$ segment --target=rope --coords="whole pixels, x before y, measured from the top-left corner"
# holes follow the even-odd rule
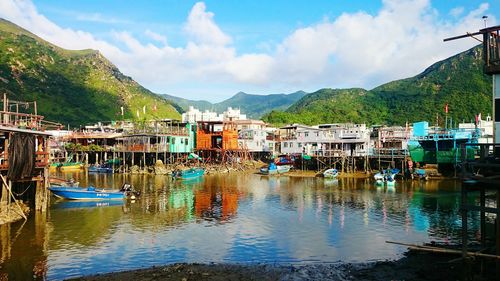
[[[17,193],[13,191],[11,192],[14,194],[19,197],[23,195],[25,195],[23,194],[27,192],[26,191],[31,187],[32,183],[31,181],[30,183],[26,189],[22,192],[21,193]]]

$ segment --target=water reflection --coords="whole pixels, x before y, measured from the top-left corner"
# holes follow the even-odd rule
[[[84,186],[91,184],[99,187],[118,188],[127,181],[144,194],[136,201],[74,202],[53,200],[47,221],[38,222],[33,218],[18,232],[15,224],[0,227],[2,256],[0,273],[15,276],[43,276],[55,279],[177,262],[244,262],[295,263],[349,261],[362,261],[392,258],[400,254],[403,248],[386,244],[385,240],[392,240],[419,243],[433,240],[443,242],[457,242],[460,228],[458,184],[454,181],[398,182],[396,186],[377,186],[369,180],[361,179],[326,180],[317,178],[268,177],[252,175],[209,176],[193,181],[173,181],[166,176],[93,174],[76,173],[59,175],[68,178],[72,177]],[[474,239],[478,221],[477,214],[470,214],[470,239]],[[25,242],[35,239],[34,246],[26,247]]]

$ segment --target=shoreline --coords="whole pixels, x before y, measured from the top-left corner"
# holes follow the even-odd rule
[[[223,280],[339,280],[343,281],[358,280],[429,280],[433,281],[444,280],[459,280],[463,277],[462,262],[449,263],[450,260],[455,259],[456,255],[429,253],[423,252],[407,251],[402,258],[395,260],[386,260],[362,263],[337,262],[333,263],[319,263],[299,265],[289,264],[225,264],[211,263],[207,264],[191,263],[180,263],[126,271],[78,277],[66,280],[95,281],[101,281],[136,280],[140,281],[153,280],[212,280],[216,281]],[[492,270],[483,272],[483,277],[477,272],[477,268],[473,267],[472,270],[475,280],[490,280],[496,276]]]

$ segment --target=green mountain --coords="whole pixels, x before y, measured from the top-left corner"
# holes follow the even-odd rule
[[[207,101],[195,101],[181,98],[169,95],[163,95],[164,98],[173,102],[179,105],[186,111],[190,105],[191,105],[200,110],[212,110],[221,113],[229,107],[236,108],[240,108],[242,113],[247,115],[248,118],[259,119],[265,114],[273,110],[284,110],[307,94],[306,92],[301,91],[289,94],[278,94],[260,95],[248,94],[243,92],[239,92],[230,98],[221,102],[213,104]]]
[[[10,100],[31,101],[37,100],[38,113],[45,116],[45,120],[49,120],[75,126],[100,121],[114,120],[123,118],[130,119],[136,118],[139,111],[139,118],[180,118],[176,105],[163,99],[140,85],[131,78],[122,74],[117,67],[110,62],[97,51],[93,50],[84,50],[76,51],[66,50],[49,43],[29,32],[8,21],[0,19],[0,93],[7,93]],[[121,118],[121,107],[124,107],[124,116]],[[146,115],[142,112],[146,106]]]
[[[425,120],[435,124],[437,115],[440,125],[443,125],[445,118],[444,108],[447,103],[449,109],[448,118],[454,122],[458,122],[474,120],[474,115],[481,112],[484,116],[492,111],[492,78],[482,73],[482,49],[479,45],[466,51],[434,64],[421,73],[413,77],[386,83],[371,90],[357,89],[323,89],[305,96],[285,111],[273,111],[262,118],[264,121],[278,125],[296,122],[309,124],[345,122],[351,122],[373,124],[396,124],[403,125],[407,122],[413,122]]]

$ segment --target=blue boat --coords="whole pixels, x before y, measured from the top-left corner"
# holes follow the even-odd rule
[[[49,190],[56,196],[64,199],[75,200],[113,200],[124,199],[127,191],[123,190],[113,190],[97,189],[91,186],[87,188],[75,187],[49,187]]]
[[[97,166],[99,165],[88,166],[88,172],[99,173],[112,173],[114,172],[112,167],[107,166],[109,165],[105,165]]]
[[[204,175],[205,170],[202,168],[192,168],[188,169],[182,170],[177,170],[172,173],[172,177],[175,179],[180,179],[185,180],[198,178]]]

